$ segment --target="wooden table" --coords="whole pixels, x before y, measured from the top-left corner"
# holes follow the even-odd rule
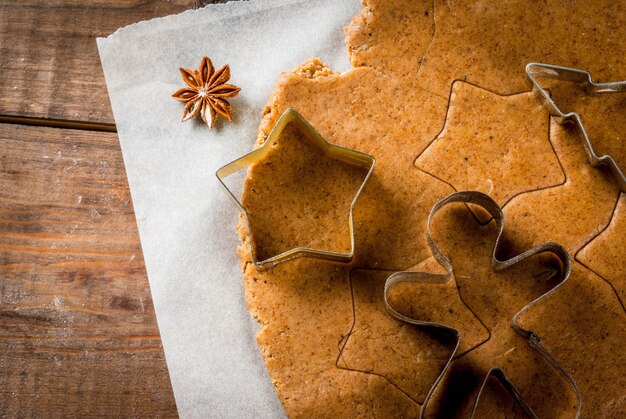
[[[95,40],[131,23],[204,5],[192,0],[102,0],[87,2],[80,0],[17,0],[0,2],[0,417],[74,417],[97,416],[136,417],[171,417],[177,414],[151,298],[123,163]]]

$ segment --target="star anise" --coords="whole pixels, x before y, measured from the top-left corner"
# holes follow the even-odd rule
[[[237,96],[240,90],[237,86],[225,83],[230,79],[230,67],[225,65],[215,72],[211,59],[203,55],[202,61],[198,70],[179,69],[183,79],[188,86],[175,92],[172,97],[182,102],[186,102],[182,118],[183,122],[196,117],[200,115],[205,123],[212,129],[219,115],[232,121],[232,107],[225,98]]]

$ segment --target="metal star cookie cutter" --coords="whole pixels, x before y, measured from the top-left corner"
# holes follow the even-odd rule
[[[540,77],[572,82],[583,86],[588,94],[592,95],[608,93],[626,93],[626,81],[601,83],[593,82],[591,74],[584,70],[541,63],[528,63],[525,69],[528,81],[532,89],[541,96],[544,105],[550,114],[556,116],[558,124],[571,123],[576,125],[582,134],[584,147],[588,160],[592,166],[602,165],[607,166],[612,174],[617,180],[621,190],[626,192],[626,175],[612,156],[608,155],[599,156],[597,155],[579,114],[575,112],[563,113],[551,98],[549,94],[540,84],[536,78]]]
[[[353,215],[353,210],[357,200],[374,169],[375,161],[374,157],[358,151],[331,144],[299,113],[295,109],[289,108],[281,115],[262,146],[246,155],[218,169],[216,175],[220,183],[232,201],[243,215],[246,221],[248,231],[250,235],[250,251],[253,264],[260,269],[268,268],[297,257],[304,256],[346,263],[352,261],[354,255],[355,243]],[[346,253],[306,247],[297,247],[260,261],[256,260],[253,244],[250,220],[246,209],[224,182],[225,178],[264,159],[271,149],[271,145],[275,142],[289,123],[295,123],[304,136],[327,156],[342,162],[362,167],[367,169],[367,173],[351,203],[349,213],[350,251]]]
[[[563,280],[550,290],[524,306],[512,317],[511,326],[516,332],[527,338],[529,345],[551,364],[556,371],[572,386],[578,400],[576,418],[580,417],[582,406],[582,395],[574,379],[541,344],[539,336],[521,327],[517,322],[518,317],[535,305],[557,291],[569,278],[571,271],[571,258],[566,249],[557,243],[547,242],[506,260],[498,260],[497,254],[504,227],[504,215],[501,208],[489,195],[476,191],[462,191],[451,194],[434,205],[427,220],[427,241],[433,255],[439,264],[445,269],[446,273],[442,274],[406,271],[394,273],[387,278],[384,289],[384,303],[389,314],[394,318],[413,325],[436,329],[452,335],[455,340],[455,346],[446,364],[425,398],[420,413],[420,418],[424,418],[424,413],[433,394],[439,383],[444,377],[455,358],[460,344],[461,334],[459,330],[441,323],[419,320],[401,314],[392,307],[388,299],[389,291],[397,284],[406,283],[446,284],[451,278],[454,270],[451,261],[440,251],[431,235],[431,222],[437,212],[446,205],[453,203],[474,204],[486,210],[496,223],[497,234],[492,253],[492,270],[501,271],[531,256],[545,252],[552,252],[561,260]],[[475,399],[471,418],[475,415],[481,396],[489,378],[496,378],[524,411],[531,417],[537,417],[530,406],[525,401],[501,368],[494,366],[487,373]]]

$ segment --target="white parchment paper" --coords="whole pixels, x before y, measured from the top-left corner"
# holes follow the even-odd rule
[[[242,279],[236,252],[238,241],[235,231],[237,211],[217,185],[215,169],[251,150],[263,107],[281,71],[290,70],[309,57],[318,56],[339,72],[349,68],[342,29],[361,8],[358,0],[255,0],[248,2],[233,2],[128,26],[105,38],[98,38],[98,45],[122,149],[158,322],[180,417],[282,417],[284,413],[275,393],[255,340],[257,326],[244,307]],[[212,130],[194,121],[180,123],[183,105],[169,96],[184,85],[178,67],[197,68],[203,54],[211,57],[216,68],[228,62],[232,73],[231,82],[241,87],[240,96],[232,100],[236,122],[219,124]]]

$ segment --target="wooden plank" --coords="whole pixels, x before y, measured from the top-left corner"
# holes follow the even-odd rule
[[[9,417],[157,416],[162,417],[177,416],[146,275],[124,168],[116,134],[101,132],[0,124],[0,416]]]
[[[190,0],[105,0],[91,1],[69,0],[16,0],[0,3],[0,115],[18,116],[99,123],[114,123],[97,49],[95,37],[108,35],[118,28],[138,21],[180,12],[207,3]]]

